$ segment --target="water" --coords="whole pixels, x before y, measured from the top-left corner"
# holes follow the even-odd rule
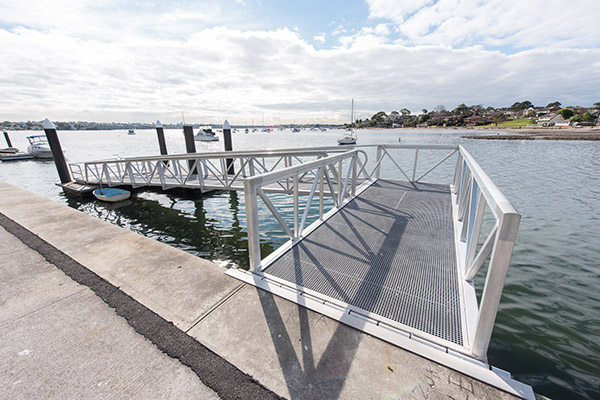
[[[511,372],[516,379],[532,385],[536,392],[553,398],[600,399],[600,348],[598,341],[600,334],[600,223],[600,143],[569,141],[490,141],[460,139],[464,132],[453,130],[359,130],[359,144],[396,143],[402,135],[402,143],[463,144],[522,215],[521,223],[489,351],[490,363]],[[123,205],[109,207],[92,200],[82,202],[65,196],[54,184],[58,179],[53,162],[23,161],[0,164],[0,179],[202,257],[212,259],[224,265],[247,266],[245,205],[242,193],[216,192],[201,196],[176,192],[140,191]],[[59,132],[69,162],[98,159],[159,154],[155,130],[147,130],[132,136],[123,131],[105,131]],[[270,133],[232,133],[235,150],[333,145],[340,131],[291,133],[287,131]],[[276,221],[263,208],[260,212],[261,250],[264,257],[287,239]],[[186,151],[180,130],[169,130],[165,132],[169,153],[180,153]],[[10,132],[13,145],[26,149],[25,132]],[[197,144],[198,150],[218,151],[224,148],[222,142]],[[289,202],[284,196],[274,196],[275,203],[290,213]],[[453,164],[439,173],[446,180]],[[412,165],[412,156],[401,165]]]

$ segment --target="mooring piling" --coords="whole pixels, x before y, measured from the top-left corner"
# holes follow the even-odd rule
[[[157,120],[155,125],[157,133],[160,151],[161,155],[166,155],[168,154],[164,135],[164,130],[162,125],[160,121],[158,120]]]
[[[64,156],[57,133],[55,125],[47,119],[45,119],[42,125],[52,153],[53,157],[59,176],[61,183],[65,184],[66,183],[71,182],[71,178]]]
[[[13,147],[9,136],[7,131],[4,130],[3,133],[8,147],[11,148]]]
[[[193,130],[193,126],[191,125],[184,125],[183,128],[186,147],[186,152],[189,153],[196,153],[196,150]],[[190,169],[193,167],[194,161],[192,160],[188,160],[188,165]]]
[[[226,119],[223,124],[224,146],[225,151],[232,151],[231,127]],[[234,167],[233,159],[227,157],[226,162],[228,174],[233,175],[235,174]]]

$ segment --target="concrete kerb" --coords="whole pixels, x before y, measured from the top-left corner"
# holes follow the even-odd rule
[[[0,225],[28,246],[39,253],[50,263],[54,265],[75,281],[90,288],[93,292],[125,319],[136,332],[149,340],[165,353],[193,370],[203,383],[216,392],[221,398],[228,399],[250,398],[273,399],[280,398],[276,394],[267,389],[251,377],[207,348],[196,340],[116,287],[4,215],[0,213]]]

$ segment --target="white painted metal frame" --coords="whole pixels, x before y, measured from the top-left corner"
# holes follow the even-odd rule
[[[314,161],[259,175],[244,178],[244,189],[246,210],[250,269],[254,271],[262,271],[274,260],[297,242],[307,235],[368,186],[372,182],[368,181],[359,187],[358,177],[366,163],[366,154],[360,150],[351,150],[343,153],[322,158]],[[262,200],[265,205],[291,239],[262,261],[261,259],[258,217],[258,197]],[[291,193],[294,207],[293,228],[289,227],[287,223],[270,200],[262,188],[267,185],[289,180],[293,181]],[[300,218],[299,187],[300,178],[312,184]],[[319,197],[319,218],[306,228],[306,223],[315,195]],[[334,206],[328,213],[324,214],[323,206],[325,194],[333,198]],[[328,191],[323,189],[326,183]],[[360,156],[365,157],[361,161]]]
[[[217,189],[238,190],[243,189],[243,179],[247,177],[270,172],[325,157],[332,153],[338,153],[343,151],[335,146],[324,148],[306,148],[281,150],[205,153],[190,153],[166,156],[140,157],[117,160],[103,160],[70,165],[72,175],[77,182],[88,184],[104,184],[108,186],[118,186],[125,185],[134,187],[159,186],[166,190],[175,187],[209,190]],[[290,178],[276,183],[275,187],[264,188],[265,191],[290,193],[294,190]],[[236,174],[228,174],[227,159],[233,159]],[[301,183],[312,180],[309,176],[311,170],[298,177]],[[361,160],[361,172],[367,179]]]
[[[384,159],[389,159],[409,182],[418,183],[431,172],[458,153],[453,183],[451,187],[456,248],[464,342],[462,347],[437,338],[425,336],[432,342],[482,361],[486,361],[486,355],[520,218],[518,214],[481,168],[464,148],[459,146],[417,145],[378,145],[376,162],[369,175],[370,179],[361,186],[360,192],[380,176],[381,165]],[[351,169],[347,169],[345,177],[339,165],[340,161],[349,157],[355,150],[343,154],[329,157],[293,168],[244,179],[248,222],[250,265],[251,270],[258,273],[266,268],[283,253],[332,215],[351,198],[347,190]],[[301,221],[297,222],[299,206],[296,190],[292,191],[294,195],[294,230],[287,225],[260,187],[279,180],[292,178],[296,189],[299,176],[305,176],[308,171],[315,171],[319,182],[314,180]],[[257,217],[258,212],[256,200],[259,196],[290,238],[289,242],[261,261]],[[306,216],[318,185],[322,187],[326,180],[336,206],[326,216],[322,216],[305,231]],[[419,151],[449,151],[423,173],[417,176]],[[481,248],[477,251],[486,204],[490,207],[496,220],[496,225],[483,241]],[[484,285],[481,303],[477,301],[474,278],[486,260],[490,260]],[[395,150],[414,150],[415,155],[411,171],[404,171],[396,159]],[[398,327],[407,332],[411,332],[410,327]],[[357,163],[353,162],[352,171],[356,171]],[[327,171],[331,171],[334,176],[331,180]],[[320,188],[319,192],[322,199],[324,191]],[[352,180],[352,189],[357,183]],[[330,183],[335,179],[337,185]]]
[[[520,215],[474,159],[463,147],[459,145],[459,155],[452,188],[452,194],[458,269],[463,282],[462,293],[465,313],[464,317],[467,345],[473,357],[481,360],[485,360],[507,273],[520,221]],[[480,303],[477,299],[474,279],[486,261],[489,261]],[[482,236],[482,227],[486,206],[491,212],[495,220],[494,226],[484,239]],[[483,244],[477,248],[482,239]]]

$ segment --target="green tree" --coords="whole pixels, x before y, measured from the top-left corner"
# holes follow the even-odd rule
[[[550,103],[546,106],[548,108],[559,107],[561,106],[561,102],[557,101]]]
[[[412,114],[410,110],[406,108],[402,108],[400,111],[400,113],[404,116]]]
[[[600,102],[595,102],[597,103],[594,103],[595,108],[600,110]]]
[[[560,110],[559,111],[559,112],[564,119],[568,119],[572,117],[574,115],[574,111],[572,109],[564,108]]]
[[[571,122],[594,122],[596,119],[596,117],[588,112],[584,112],[586,113],[576,115],[571,118]]]
[[[523,110],[528,108],[533,107],[533,105],[530,101],[526,100],[522,102],[516,102],[508,108],[512,111],[518,111]]]
[[[465,117],[468,117],[472,115],[471,109],[463,103],[456,107],[452,112],[453,114],[458,115]]]
[[[496,111],[492,116],[491,118],[493,123],[496,125],[494,126],[498,126],[498,124],[506,120],[506,116],[503,112],[499,111]]]

